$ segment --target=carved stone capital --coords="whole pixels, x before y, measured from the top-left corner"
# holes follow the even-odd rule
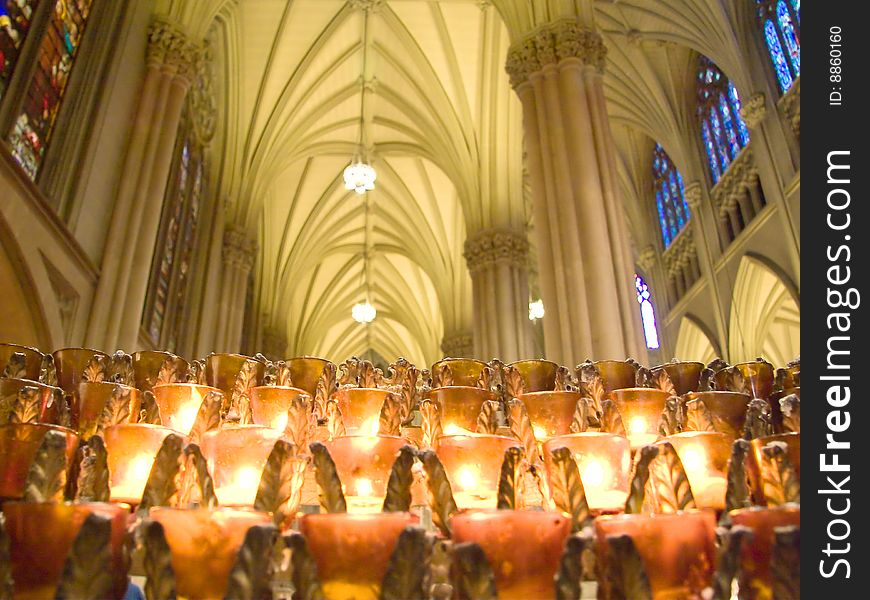
[[[755,184],[758,178],[758,173],[751,148],[753,142],[749,143],[731,163],[728,168],[711,191],[711,196],[714,205],[718,210],[720,216],[725,214],[734,207],[750,186]]]
[[[694,181],[685,185],[684,190],[684,197],[690,209],[693,213],[700,207],[701,199],[701,186],[699,182]]]
[[[511,85],[515,88],[528,80],[529,76],[548,65],[555,65],[566,59],[573,58],[579,59],[585,64],[593,66],[601,73],[605,67],[606,48],[600,34],[572,20],[563,20],[546,25],[523,39],[512,45],[508,52],[506,68],[510,78]]]
[[[253,266],[256,255],[257,247],[256,241],[250,238],[244,229],[235,225],[228,225],[224,232],[223,241],[223,259],[225,264],[239,268],[246,272],[250,270]]]
[[[682,268],[692,263],[696,258],[697,251],[694,243],[692,231],[691,227],[685,227],[677,236],[663,254],[663,263],[668,277],[672,279],[677,276],[682,270]]]
[[[658,253],[652,245],[648,245],[638,254],[637,264],[643,271],[648,272],[655,263],[658,257]]]
[[[149,27],[146,60],[147,64],[152,67],[162,67],[173,73],[188,84],[192,80],[196,73],[201,54],[201,45],[190,39],[181,29],[169,22],[155,17]]]
[[[467,239],[464,246],[464,254],[469,270],[472,274],[481,271],[497,264],[506,264],[519,268],[528,268],[529,243],[525,235],[515,231],[500,229],[488,229],[479,232],[471,238]]]
[[[748,127],[752,129],[756,128],[762,121],[766,114],[766,103],[764,94],[760,92],[749,97],[744,103],[740,111],[740,115]]]
[[[445,356],[463,358],[472,357],[473,353],[473,337],[470,331],[459,331],[447,334],[442,338],[441,349]]]

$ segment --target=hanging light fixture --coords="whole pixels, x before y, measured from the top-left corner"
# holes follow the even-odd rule
[[[539,299],[529,303],[529,319],[533,321],[544,317],[545,312],[542,300]]]
[[[357,152],[350,164],[344,169],[343,176],[345,189],[352,190],[361,195],[374,189],[377,176],[375,169],[366,159],[366,152],[364,132],[365,126],[365,96],[366,88],[365,81],[366,73],[368,38],[368,25],[369,11],[367,7],[364,12],[363,55],[363,64],[361,80],[360,122],[358,147]]]
[[[373,305],[367,301],[355,304],[352,308],[352,318],[357,322],[361,324],[367,324],[372,322],[376,317],[377,311]]]
[[[369,248],[369,215],[368,198],[366,197],[364,204],[364,238],[363,261],[363,285],[365,292],[365,298],[363,302],[358,302],[352,307],[351,316],[358,323],[367,325],[374,321],[377,315],[377,310],[369,300],[369,261],[370,257]]]

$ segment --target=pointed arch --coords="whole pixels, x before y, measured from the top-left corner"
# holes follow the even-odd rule
[[[708,363],[720,355],[710,337],[705,331],[704,325],[693,316],[686,314],[681,320],[673,357],[679,360],[686,361],[696,361]]]

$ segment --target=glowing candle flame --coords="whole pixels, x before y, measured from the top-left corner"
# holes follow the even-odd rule
[[[448,423],[443,429],[443,435],[461,435],[474,433],[466,429],[459,426],[454,423]]]
[[[635,416],[630,420],[629,425],[629,433],[636,434],[641,434],[647,432],[647,423],[646,419],[640,416]]]
[[[603,460],[596,458],[589,458],[583,466],[581,479],[585,487],[592,488],[604,488],[609,482],[611,478],[611,470],[609,465]]]
[[[249,489],[259,486],[260,474],[257,469],[250,467],[242,467],[236,472],[234,485],[243,489]]]
[[[355,484],[356,492],[356,496],[372,496],[374,493],[374,491],[371,480],[365,478],[361,478],[356,480]]]
[[[128,470],[128,480],[146,482],[150,474],[153,463],[153,458],[147,455],[139,455],[130,462]]]
[[[457,482],[460,488],[464,490],[473,490],[478,486],[479,476],[478,470],[474,466],[468,465],[464,465],[457,470],[456,477]]]
[[[543,427],[539,425],[533,425],[533,432],[536,440],[541,441],[545,440],[549,437],[547,430]]]
[[[360,426],[358,432],[359,435],[370,436],[378,436],[380,425],[380,418],[378,414],[364,421]]]

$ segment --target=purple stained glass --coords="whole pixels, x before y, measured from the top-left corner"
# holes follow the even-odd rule
[[[774,66],[780,89],[783,92],[787,91],[791,86],[793,82],[792,76],[784,55],[774,24],[770,19],[765,19],[764,34],[769,53]]]
[[[782,35],[784,39],[793,71],[796,76],[800,74],[800,48],[795,29],[784,0],[779,0],[776,7],[777,17]]]
[[[668,247],[686,224],[689,218],[688,208],[685,201],[682,179],[678,170],[660,144],[656,144],[652,162],[656,202],[664,245]]]

